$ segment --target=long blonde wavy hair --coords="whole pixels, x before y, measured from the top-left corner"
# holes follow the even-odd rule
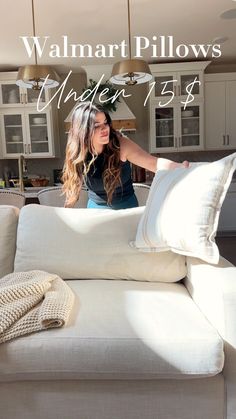
[[[74,206],[79,197],[84,178],[88,173],[91,167],[98,156],[93,145],[92,138],[95,127],[95,119],[97,113],[103,112],[110,127],[109,143],[105,145],[103,150],[104,158],[103,184],[107,195],[107,203],[111,204],[114,191],[117,186],[121,185],[120,172],[121,171],[119,134],[112,127],[112,122],[109,114],[99,105],[95,105],[90,102],[81,102],[72,115],[72,124],[68,136],[65,159],[62,176],[63,187],[62,188],[63,192],[66,196],[65,206],[70,208]]]

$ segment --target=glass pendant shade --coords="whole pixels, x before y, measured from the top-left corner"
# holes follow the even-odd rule
[[[149,81],[153,78],[149,67],[146,61],[137,59],[129,59],[127,60],[121,61],[114,64],[110,80],[111,83],[121,85],[131,85],[144,83]]]
[[[31,88],[35,90],[40,90],[43,85],[45,89],[48,88],[53,88],[59,85],[60,78],[54,69],[49,66],[43,65],[29,65],[20,67],[18,73],[16,83],[18,86],[26,88]]]

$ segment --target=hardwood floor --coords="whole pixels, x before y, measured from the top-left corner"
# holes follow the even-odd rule
[[[236,236],[229,237],[225,237],[221,236],[222,237],[217,236],[219,237],[216,237],[216,242],[219,248],[220,254],[236,266]]]

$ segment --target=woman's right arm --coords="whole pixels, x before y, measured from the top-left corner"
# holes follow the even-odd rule
[[[186,160],[182,163],[178,163],[168,159],[153,156],[144,150],[139,146],[127,137],[122,136],[121,138],[120,136],[121,157],[123,161],[127,160],[136,165],[155,173],[158,170],[169,170],[174,169],[178,167],[183,167],[188,168],[189,164]]]

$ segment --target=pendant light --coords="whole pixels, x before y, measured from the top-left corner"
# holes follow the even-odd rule
[[[44,88],[53,88],[59,85],[60,78],[54,69],[49,66],[45,65],[38,65],[37,58],[37,53],[36,46],[34,43],[34,49],[35,65],[27,65],[19,68],[16,83],[19,87],[30,88],[34,90],[40,90],[44,85]],[[34,4],[34,0],[31,0],[32,15],[33,31],[33,36],[35,37],[35,27]]]
[[[127,0],[128,18],[128,29],[129,43],[128,41],[129,47],[129,59],[115,63],[113,67],[110,82],[114,84],[123,85],[132,85],[144,83],[149,81],[153,78],[149,67],[146,61],[139,59],[132,59],[131,48],[131,41],[130,18],[130,0]]]

